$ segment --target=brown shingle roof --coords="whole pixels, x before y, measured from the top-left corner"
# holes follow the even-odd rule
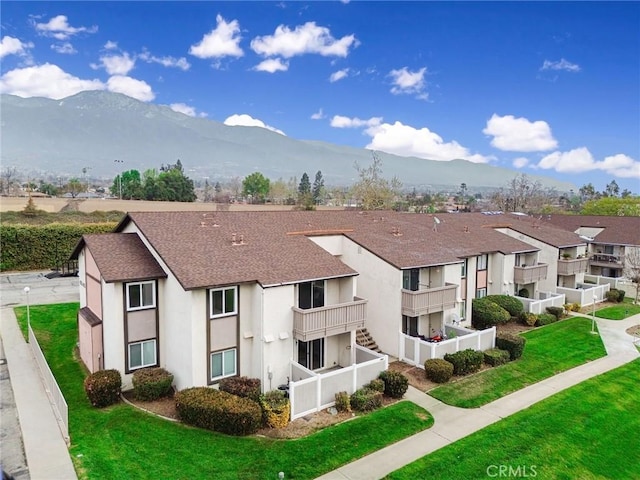
[[[104,280],[108,283],[122,281],[129,281],[144,280],[167,277],[167,275],[146,247],[138,235],[134,233],[110,233],[106,234],[90,234],[84,235],[71,256],[76,258],[83,246],[87,248],[93,257]]]
[[[604,228],[604,230],[595,237],[594,241],[598,243],[602,243],[622,245],[631,245],[640,246],[640,217],[624,216],[595,216],[573,215],[550,215],[543,217],[546,221],[561,228],[574,232],[583,227],[589,227]]]

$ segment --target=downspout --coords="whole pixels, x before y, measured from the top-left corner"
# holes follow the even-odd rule
[[[262,388],[264,394],[264,384],[265,386],[264,378],[264,350],[265,346],[264,337],[264,288],[260,284],[261,294],[260,319],[260,375]]]

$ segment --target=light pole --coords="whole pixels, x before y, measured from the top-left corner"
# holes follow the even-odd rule
[[[30,311],[29,296],[30,288],[29,286],[25,286],[23,290],[26,295],[27,305],[27,343],[29,343],[30,333]]]
[[[119,198],[121,201],[122,197],[122,181],[121,174],[118,174],[119,186]],[[122,160],[115,159],[114,162],[117,163],[124,163],[124,161]]]
[[[595,294],[593,297],[593,298],[592,321],[591,334],[597,334],[597,332],[595,330],[595,309],[597,297]]]

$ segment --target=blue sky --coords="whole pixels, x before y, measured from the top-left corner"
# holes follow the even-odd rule
[[[612,180],[636,193],[640,192],[640,2],[631,2],[239,2],[1,2],[0,93],[61,99],[83,90],[101,89],[124,93],[144,101],[170,106],[176,111],[229,124],[264,126],[296,139],[316,140],[444,161],[461,158],[564,179],[580,186],[590,182],[599,190]]]

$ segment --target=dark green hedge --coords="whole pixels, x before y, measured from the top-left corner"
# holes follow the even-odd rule
[[[0,271],[19,270],[19,271],[30,270],[52,269],[66,262],[83,234],[112,232],[117,223],[109,222],[109,223],[79,224],[18,225],[8,225],[4,224],[0,226],[0,243],[2,247],[0,254]]]

